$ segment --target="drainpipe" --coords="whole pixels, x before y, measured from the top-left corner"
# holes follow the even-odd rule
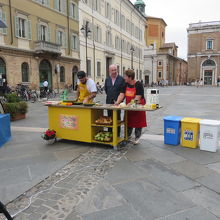
[[[95,69],[96,65],[96,55],[95,50],[96,48],[94,38],[94,15],[93,17],[94,9],[94,3],[92,0],[92,31],[93,29],[92,35],[93,49],[93,71],[94,73],[93,78],[95,82],[96,80],[95,81],[96,76],[95,71],[96,67]],[[92,78],[92,74],[91,72],[91,76]]]
[[[69,56],[71,51],[70,46],[71,48],[70,39],[70,23],[69,18],[70,20],[69,15],[69,2],[70,1],[66,0],[67,4],[67,9],[66,7],[67,11],[67,23],[68,33],[67,31],[68,35],[68,54]]]
[[[121,51],[121,74],[123,77],[124,72],[123,74],[123,64],[122,49],[122,31],[121,22],[121,18],[120,20],[120,43],[121,49],[120,47]],[[121,15],[121,8],[122,0],[120,2],[120,17]]]
[[[12,19],[12,13],[11,9],[12,11],[11,0],[9,0],[9,8],[10,16],[10,20],[11,34],[11,46],[13,43],[13,32]]]
[[[131,24],[132,24],[132,15],[135,9],[134,7],[131,12],[130,21],[131,21]],[[130,35],[131,35],[131,48],[132,48],[132,34],[134,34],[132,33],[132,29],[131,29],[131,34]],[[134,62],[134,51],[133,52],[131,51],[131,53],[133,53],[132,57],[133,57],[133,60],[132,63],[136,63]],[[132,64],[131,69],[132,69],[132,66],[135,66]],[[135,68],[133,67],[133,69],[135,71]],[[134,30],[135,33],[135,30]],[[131,26],[132,27],[132,25]],[[139,77],[137,76],[137,77]],[[138,79],[138,78],[137,79]]]

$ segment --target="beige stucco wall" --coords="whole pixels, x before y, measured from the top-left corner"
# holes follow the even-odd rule
[[[88,53],[88,57],[91,61],[91,67],[92,77],[97,81],[102,82],[106,77],[106,57],[112,57],[112,63],[120,66],[120,74],[122,74],[123,66],[126,69],[131,68],[131,54],[124,53],[120,50],[115,48],[115,37],[116,35],[140,48],[143,50],[145,45],[144,34],[145,24],[145,20],[128,1],[124,0],[121,1],[117,0],[113,0],[111,1],[101,1],[101,11],[99,12],[91,9],[91,6],[86,4],[81,1],[79,3],[79,18],[79,27],[83,26],[83,20],[87,20],[95,25],[99,25],[102,30],[102,43],[97,42],[92,39],[88,39],[87,49]],[[114,23],[114,14],[112,9],[112,18],[110,21],[105,15],[105,3],[110,2],[112,8],[117,10],[125,15],[125,22],[127,17],[133,23],[142,30],[142,41],[138,40],[133,36]],[[86,70],[86,53],[85,38],[81,32],[80,35],[80,47],[81,69]],[[134,70],[140,72],[141,69],[143,76],[143,57],[139,58],[133,56],[133,66]],[[112,35],[112,47],[106,46],[106,31],[110,28]],[[101,77],[97,76],[97,60],[101,62]],[[96,62],[94,63],[94,58]],[[140,78],[137,76],[138,80]]]
[[[50,62],[52,69],[52,78],[53,88],[63,88],[67,84],[72,84],[72,70],[73,66],[80,66],[79,54],[79,50],[72,50],[72,48],[68,46],[70,42],[67,41],[67,48],[62,48],[62,56],[60,57],[49,52],[37,54],[35,50],[35,42],[38,41],[38,31],[37,26],[39,22],[43,22],[47,24],[51,31],[51,38],[50,43],[56,43],[56,29],[61,28],[68,36],[68,21],[69,23],[69,39],[71,39],[72,33],[78,34],[79,30],[79,23],[77,19],[69,18],[68,20],[66,14],[59,12],[54,9],[54,1],[50,0],[50,6],[48,7],[35,2],[34,0],[13,0],[11,9],[12,17],[10,21],[10,14],[9,1],[5,0],[0,0],[0,8],[6,15],[6,19],[8,27],[6,35],[0,34],[0,57],[6,62],[6,74],[9,85],[14,86],[21,82],[21,65],[23,62],[27,62],[29,66],[29,84],[39,87],[39,65],[41,60],[45,59]],[[32,36],[31,40],[17,38],[15,35],[15,16],[22,15],[31,21],[31,30]],[[55,64],[59,64],[65,68],[65,83],[59,82],[59,74],[55,74]],[[78,4],[78,0],[71,0],[77,4]],[[59,83],[57,85],[57,78]],[[12,26],[12,32],[10,31]]]

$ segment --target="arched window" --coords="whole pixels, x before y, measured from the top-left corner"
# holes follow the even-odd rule
[[[21,67],[22,77],[22,82],[29,82],[29,66],[27,62],[23,62],[25,63],[22,63]]]
[[[207,59],[209,60],[204,61],[202,65],[203,66],[215,66],[215,62],[213,60]]]
[[[62,65],[60,68],[60,82],[65,82],[65,69]]]

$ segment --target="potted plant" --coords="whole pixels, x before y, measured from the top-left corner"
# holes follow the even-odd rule
[[[10,93],[12,94],[8,94],[5,96],[7,101],[8,102],[4,103],[4,107],[5,113],[9,113],[11,117],[11,121],[13,121],[23,119],[25,118],[27,112],[28,106],[26,102],[20,100],[20,98],[14,93]]]
[[[42,135],[41,137],[48,143],[46,144],[53,144],[56,140],[56,131],[52,129],[47,129]]]

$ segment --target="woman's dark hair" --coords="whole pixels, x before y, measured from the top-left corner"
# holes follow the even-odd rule
[[[125,75],[126,75],[133,80],[134,80],[135,76],[135,74],[134,70],[130,69],[126,70],[125,71]]]

